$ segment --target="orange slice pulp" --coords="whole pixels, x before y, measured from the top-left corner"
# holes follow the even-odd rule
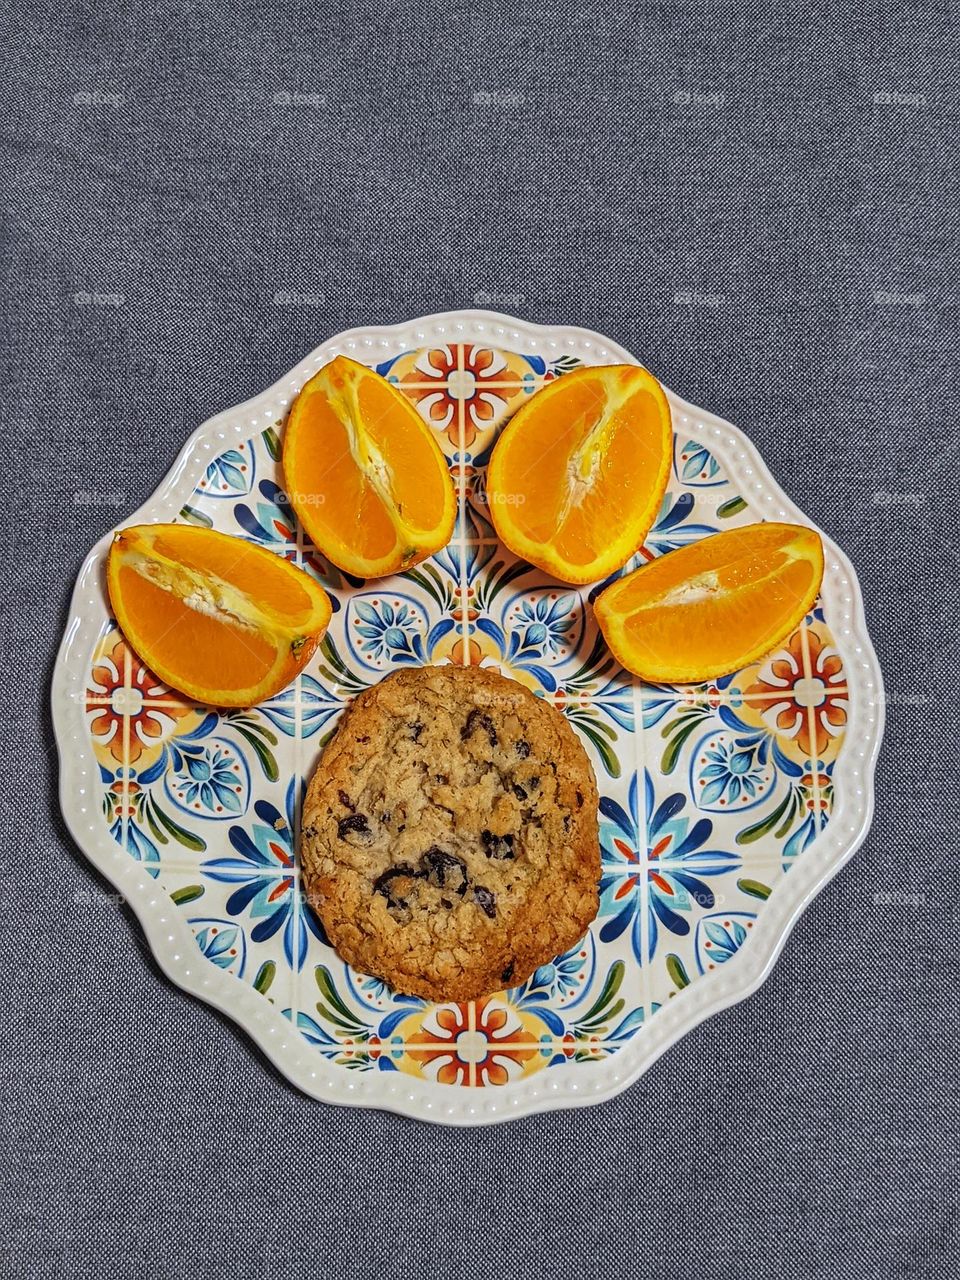
[[[457,498],[446,460],[431,430],[400,391],[370,369],[339,355],[306,383],[290,412],[283,443],[283,468],[290,501],[307,534],[322,553],[343,570],[364,578],[380,577],[414,565],[444,547],[452,536]]]
[[[611,584],[596,599],[594,609],[609,648],[628,671],[654,683],[682,683],[711,679],[740,669],[771,651],[802,620],[817,598],[823,575],[823,549],[816,531],[792,524],[766,523],[735,528],[709,537],[654,560]]]
[[[277,693],[307,664],[330,620],[331,608],[327,594],[304,572],[273,553],[235,537],[191,525],[157,524],[130,527],[116,533],[107,558],[107,584],[113,612],[131,648],[164,682],[195,700],[215,706],[251,706]]]
[[[553,382],[525,403],[506,426],[492,453],[486,479],[491,519],[502,542],[518,555],[568,583],[584,583],[600,579],[623,565],[642,543],[660,508],[669,472],[672,441],[670,411],[663,389],[653,376],[637,365],[580,368]]]

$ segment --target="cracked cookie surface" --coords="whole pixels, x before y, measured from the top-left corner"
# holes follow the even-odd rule
[[[303,813],[301,852],[305,890],[337,952],[359,970],[382,978],[397,990],[437,1001],[471,999],[518,983],[580,939],[597,912],[600,868],[596,782],[583,746],[562,713],[518,683],[485,668],[448,666],[398,671],[356,697],[325,750],[309,786]]]

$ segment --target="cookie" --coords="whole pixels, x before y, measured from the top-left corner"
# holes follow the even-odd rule
[[[324,752],[308,789],[303,815],[301,853],[305,891],[337,952],[357,969],[385,980],[396,990],[437,1001],[466,1000],[523,982],[536,968],[578,942],[597,913],[600,866],[596,781],[584,748],[562,713],[518,683],[484,668],[448,666],[403,670],[357,696]]]

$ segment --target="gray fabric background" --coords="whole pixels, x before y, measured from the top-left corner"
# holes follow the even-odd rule
[[[13,1277],[716,1277],[956,1277],[960,1260],[958,1229],[957,608],[958,69],[957,10],[949,1],[841,6],[660,0],[635,6],[334,1],[319,16],[306,4],[8,3],[3,23],[3,453],[6,512],[2,557],[3,1035],[0,1089],[0,1273]],[[476,294],[523,296],[505,309],[534,320],[580,322],[621,341],[679,392],[745,427],[797,503],[849,551],[858,568],[890,698],[874,828],[862,851],[806,912],[762,992],[699,1028],[621,1097],[597,1108],[458,1133],[380,1114],[331,1110],[288,1087],[230,1024],[162,979],[135,924],[67,838],[57,808],[47,685],[74,576],[91,542],[151,494],[195,424],[263,388],[338,329],[472,304]],[[80,493],[122,494],[119,506],[82,504]],[[81,293],[122,296],[122,304],[75,301]]]

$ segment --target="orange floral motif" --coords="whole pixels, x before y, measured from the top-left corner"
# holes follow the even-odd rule
[[[488,998],[469,1003],[439,1006],[425,1022],[417,1035],[420,1046],[409,1050],[410,1056],[424,1065],[439,1083],[484,1086],[503,1085],[523,1070],[523,1065],[538,1053],[538,1046],[531,1039],[514,1013],[500,1002]],[[471,1019],[471,1003],[475,1014]]]
[[[416,392],[418,407],[422,415],[444,431],[453,447],[460,447],[457,405],[462,401],[464,405],[464,448],[470,448],[479,430],[507,407],[507,400],[494,387],[500,388],[504,382],[519,386],[520,377],[509,368],[503,355],[482,347],[469,345],[462,348],[462,364],[456,346],[431,350],[416,371],[426,385]]]
[[[800,783],[806,797],[805,802],[808,810],[814,811],[818,808],[823,811],[830,811],[832,796],[832,777],[827,773],[819,770],[815,773],[811,772],[804,773],[801,778]]]
[[[799,629],[766,668],[768,675],[759,678],[745,690],[746,694],[770,699],[764,716],[781,732],[795,740],[800,750],[810,758],[823,756],[833,738],[841,732],[847,721],[847,695],[840,656],[812,630],[807,631],[811,675],[806,676],[803,655],[803,639]]]
[[[133,763],[176,722],[195,710],[194,706],[169,690],[136,656],[121,638],[94,660],[91,675],[91,685],[86,689],[85,707],[90,716],[90,731],[99,746],[106,749],[118,763]],[[124,719],[129,721],[128,743],[124,746]],[[155,705],[159,698],[163,705]]]
[[[471,638],[466,641],[458,639],[451,648],[450,657],[451,662],[460,666],[480,666],[483,656],[480,646],[476,640]]]

